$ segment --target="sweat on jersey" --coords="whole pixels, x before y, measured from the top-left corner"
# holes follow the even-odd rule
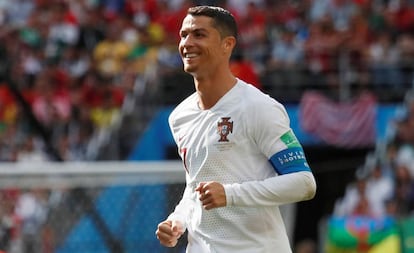
[[[188,231],[188,240],[187,253],[225,253],[229,252],[248,253],[272,253],[277,252],[290,253],[291,249],[278,205],[310,199],[314,196],[316,188],[315,180],[306,160],[301,146],[290,127],[290,121],[285,109],[282,105],[253,86],[238,79],[236,85],[230,90],[209,110],[201,110],[198,105],[198,96],[195,92],[177,106],[170,115],[169,122],[171,130],[186,171],[186,186],[182,199],[168,219],[181,221]],[[209,210],[204,210],[195,190],[199,182],[216,181],[224,185],[227,203],[226,207],[216,208]]]

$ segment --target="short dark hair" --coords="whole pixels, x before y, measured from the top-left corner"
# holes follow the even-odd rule
[[[238,30],[236,22],[234,17],[229,11],[217,6],[197,6],[193,7],[190,7],[187,12],[188,15],[197,16],[205,16],[209,17],[213,19],[213,26],[219,31],[222,38],[228,36],[232,36],[237,39],[238,34]]]

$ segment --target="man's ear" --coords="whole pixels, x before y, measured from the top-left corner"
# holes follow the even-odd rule
[[[234,48],[236,44],[236,40],[235,37],[231,36],[229,36],[224,39],[224,48],[225,52],[229,52],[231,53]]]

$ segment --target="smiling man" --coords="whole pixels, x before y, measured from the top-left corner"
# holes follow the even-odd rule
[[[179,49],[185,71],[193,76],[196,92],[188,97],[175,108],[169,118],[170,127],[186,172],[186,187],[181,200],[173,212],[157,226],[156,234],[161,244],[167,247],[174,247],[183,233],[188,230],[187,253],[225,253],[229,252],[248,253],[272,253],[277,252],[290,253],[291,249],[279,209],[279,205],[312,199],[316,191],[316,183],[301,146],[290,127],[290,121],[284,107],[279,103],[253,86],[234,76],[230,69],[230,58],[237,41],[237,25],[231,13],[219,7],[205,6],[197,6],[189,9],[181,27]]]

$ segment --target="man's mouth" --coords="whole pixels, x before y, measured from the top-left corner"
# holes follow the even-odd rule
[[[195,53],[185,53],[184,56],[184,58],[186,58],[190,59],[195,57],[199,55]]]

